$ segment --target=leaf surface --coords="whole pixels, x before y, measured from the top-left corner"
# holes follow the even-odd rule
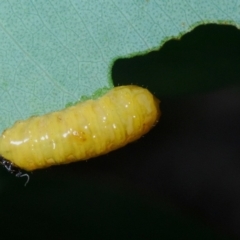
[[[93,0],[64,0],[60,1],[54,0],[49,1],[43,0],[1,0],[0,5],[0,121],[0,130],[2,131],[18,120],[64,108],[80,100],[99,96],[112,87],[111,70],[114,60],[146,53],[158,49],[168,40],[172,38],[179,38],[184,34],[200,24],[215,23],[231,24],[238,27],[240,22],[240,0],[233,0],[210,1],[204,0],[186,0],[182,1],[172,0],[103,0],[97,2]]]

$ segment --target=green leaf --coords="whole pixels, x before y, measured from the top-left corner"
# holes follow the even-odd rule
[[[50,1],[44,0],[40,1],[18,0],[0,0],[0,7],[0,113],[0,131],[12,125],[16,120],[28,118],[33,115],[40,115],[52,111],[64,108],[80,100],[98,96],[113,87],[111,76],[111,70],[114,60],[146,53],[158,49],[163,43],[172,38],[179,38],[184,34],[200,24],[213,23],[231,24],[239,27],[239,0],[232,1],[228,0],[215,1],[199,0],[172,1],[164,0],[116,0],[112,1],[74,0]]]

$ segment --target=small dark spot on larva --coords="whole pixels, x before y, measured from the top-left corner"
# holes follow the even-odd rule
[[[62,121],[62,117],[58,115],[57,118],[57,119],[60,123]]]

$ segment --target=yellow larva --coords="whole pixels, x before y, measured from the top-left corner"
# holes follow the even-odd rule
[[[26,120],[17,122],[10,128],[5,130],[0,137],[0,156],[16,167],[29,171],[54,165],[60,164],[64,164],[80,160],[84,160],[104,154],[121,147],[139,138],[150,130],[155,125],[158,120],[160,115],[159,102],[148,90],[134,85],[124,86],[116,87],[97,100],[89,100],[66,109],[41,116],[32,117]],[[5,164],[6,168],[13,172],[12,168]]]

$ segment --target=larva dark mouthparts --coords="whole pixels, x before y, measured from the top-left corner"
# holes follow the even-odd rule
[[[157,122],[160,116],[159,101],[146,89],[133,85],[125,86],[115,87],[103,96],[95,100],[89,100],[63,110],[54,112],[41,116],[35,116],[23,121],[17,121],[12,127],[5,130],[0,137],[0,155],[18,167],[27,171],[31,171],[37,169],[59,164],[64,164],[80,160],[84,160],[104,154],[121,147],[139,138],[150,130]]]

